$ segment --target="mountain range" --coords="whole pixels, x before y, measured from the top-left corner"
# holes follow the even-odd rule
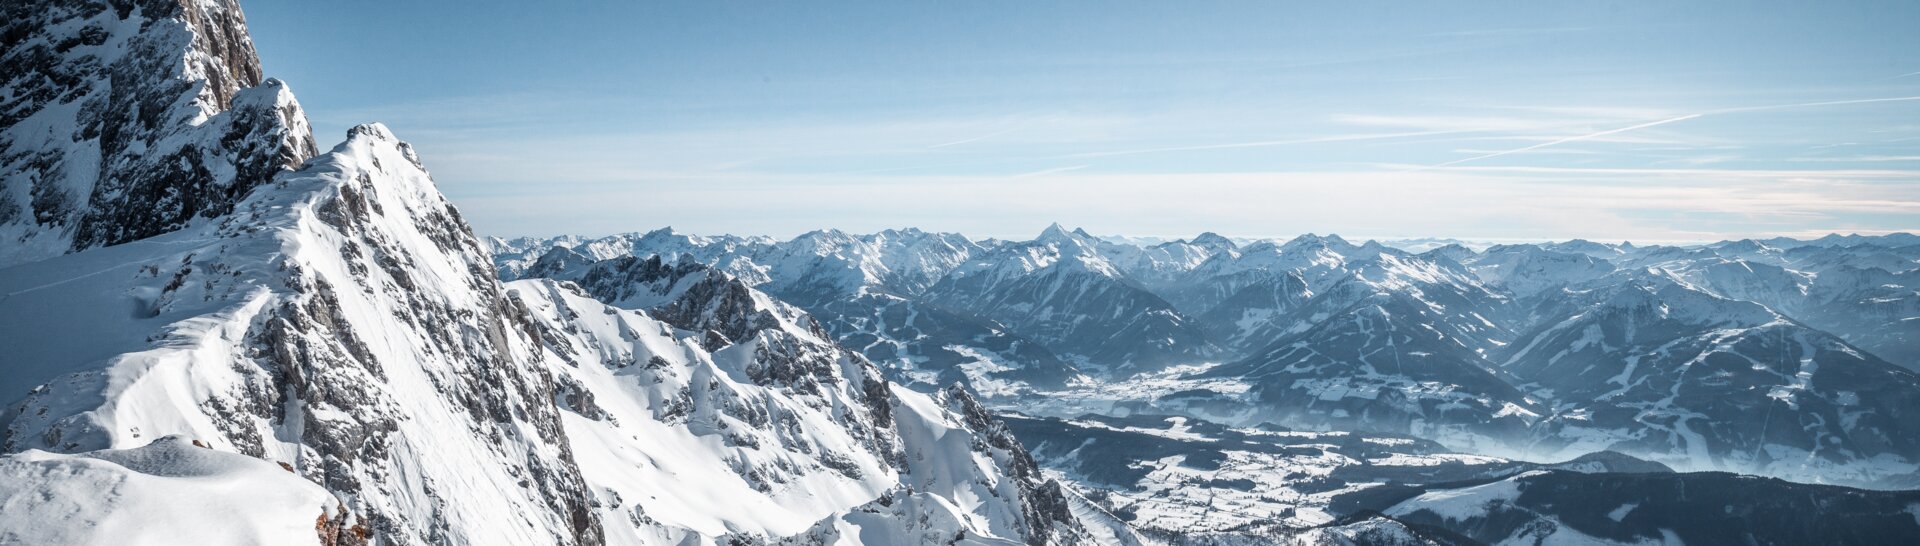
[[[1030,544],[1357,544],[1902,542],[1919,536],[1920,439],[1920,238],[1907,234],[1729,241],[1688,247],[1570,241],[1475,248],[1436,239],[1407,248],[1322,234],[1282,240],[1104,238],[1054,224],[1030,240],[987,239],[908,228],[861,235],[826,229],[791,238],[651,232],[598,237],[480,238],[439,189],[422,155],[383,124],[361,124],[323,150],[287,83],[267,78],[233,0],[39,0],[0,7],[0,362],[0,544]]]
[[[729,272],[825,318],[834,336],[861,348],[893,378],[924,387],[960,379],[1004,407],[1016,409],[1081,391],[1063,382],[1124,385],[1190,365],[1180,381],[1238,383],[1232,392],[1185,390],[1133,400],[1168,412],[1228,422],[1417,435],[1492,454],[1552,459],[1598,450],[1624,451],[1686,469],[1749,472],[1800,480],[1866,485],[1913,482],[1920,451],[1900,445],[1913,436],[1900,419],[1920,391],[1913,358],[1920,251],[1909,235],[1727,242],[1687,247],[1569,242],[1494,246],[1478,251],[1452,244],[1415,254],[1372,241],[1356,245],[1332,234],[1239,244],[1214,234],[1144,246],[1110,241],[1055,225],[1029,241],[989,240],[903,229],[862,236],[821,230],[785,242],[766,237],[690,236],[667,230],[599,238],[488,240],[502,275],[584,280],[593,270],[635,257],[701,264]]]

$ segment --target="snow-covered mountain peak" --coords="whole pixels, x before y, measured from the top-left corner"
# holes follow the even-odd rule
[[[1478,255],[1474,250],[1457,243],[1449,243],[1444,245],[1433,248],[1421,253],[1420,256],[1430,259],[1446,259],[1463,265],[1475,259]]]
[[[1473,274],[1483,282],[1506,290],[1519,297],[1551,295],[1567,285],[1588,281],[1615,271],[1612,263],[1585,253],[1552,249],[1530,244],[1515,245],[1498,245],[1473,258],[1469,267]]]
[[[672,243],[687,244],[699,244],[705,242],[705,238],[701,236],[681,233],[670,226],[666,226],[639,234],[639,236],[634,238],[636,246],[643,244],[651,246],[658,246]]]
[[[477,240],[417,162],[412,150],[379,125],[356,127],[346,142],[255,189],[218,220],[127,244],[92,249],[4,270],[0,277],[0,321],[10,352],[0,357],[14,373],[0,382],[8,396],[30,393],[6,412],[6,450],[37,448],[66,451],[139,446],[158,435],[183,434],[224,450],[280,461],[343,498],[349,510],[372,521],[371,534],[387,544],[428,542],[598,544],[601,532],[571,458],[545,372],[534,362],[538,346],[503,293]],[[92,272],[81,282],[51,282],[77,272]],[[44,312],[56,300],[62,312]]]
[[[1317,291],[1346,274],[1349,261],[1369,257],[1357,248],[1335,237],[1305,235],[1283,244],[1275,244],[1269,241],[1256,242],[1243,247],[1237,252],[1217,254],[1193,269],[1193,276],[1201,278],[1217,278],[1261,271],[1284,272],[1296,272],[1309,282],[1311,288]]]
[[[1228,238],[1210,231],[1201,233],[1201,234],[1186,242],[1192,245],[1203,247],[1213,252],[1222,252],[1235,249],[1239,246]]]
[[[708,326],[729,307],[768,305],[743,285],[714,272],[701,284],[726,288],[703,296],[701,287],[689,290],[674,304],[647,312],[608,307],[565,284],[541,278],[512,282],[557,361],[550,366],[576,419],[569,419],[568,431],[581,446],[582,472],[597,491],[611,541],[619,544],[765,542],[785,544],[860,544],[945,542],[963,536],[959,544],[1085,544],[1089,520],[1073,511],[1052,509],[1075,498],[1047,480],[1010,434],[963,391],[929,395],[893,388],[862,358],[795,326],[813,319],[800,314],[727,342],[686,330],[701,327],[670,307],[701,308]]]
[[[1661,268],[1642,268],[1622,271],[1570,289],[1579,299],[1593,306],[1581,312],[1597,316],[1626,313],[1644,320],[1672,321],[1689,325],[1721,325],[1735,327],[1751,327],[1789,320],[1777,312],[1758,303],[1722,297],[1703,287],[1694,284],[1675,272]]]
[[[1355,276],[1378,286],[1395,289],[1422,286],[1446,286],[1457,290],[1479,294],[1492,298],[1498,298],[1463,270],[1443,263],[1402,254],[1385,253],[1356,262],[1351,270]]]
[[[1069,230],[1057,222],[1051,224],[1042,231],[1031,243],[1044,245],[1075,246],[1097,246],[1098,240],[1080,228]]]
[[[1714,249],[1733,253],[1737,255],[1756,254],[1777,254],[1783,251],[1761,241],[1750,239],[1742,239],[1740,240],[1727,242],[1711,245]]]
[[[1291,250],[1302,249],[1325,248],[1339,253],[1354,246],[1343,238],[1336,234],[1319,235],[1311,233],[1303,234],[1285,242],[1282,246],[1283,249]]]
[[[1574,239],[1569,241],[1544,243],[1536,246],[1553,251],[1582,254],[1603,259],[1613,259],[1623,255],[1632,248],[1631,243],[1624,243],[1618,246],[1581,239]]]
[[[249,190],[316,153],[303,111],[280,81],[264,80],[240,9],[229,0],[150,1],[115,4],[85,0],[8,3],[0,15],[0,34],[8,37],[0,64],[0,124],[0,267],[95,247],[117,244],[176,230],[226,212]]]
[[[830,249],[860,243],[861,239],[854,235],[835,228],[810,231],[796,237],[789,242],[797,245],[821,249]]]

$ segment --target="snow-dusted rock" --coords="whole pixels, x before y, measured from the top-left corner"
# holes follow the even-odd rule
[[[91,0],[33,0],[7,3],[0,11],[0,34],[8,37],[0,56],[0,268],[89,248],[123,243],[210,221],[229,211],[249,191],[315,154],[315,145],[305,116],[284,83],[264,79],[239,7],[230,0],[153,0],[126,2]]]
[[[639,544],[750,537],[802,544],[883,544],[954,540],[970,544],[1080,544],[1094,540],[1082,515],[1072,512],[1060,487],[1048,483],[1023,448],[962,389],[948,389],[929,395],[893,387],[859,355],[837,346],[811,317],[728,276],[694,263],[676,266],[697,281],[659,284],[664,302],[645,312],[609,307],[574,285],[550,280],[517,280],[511,287],[530,310],[552,357],[551,364],[583,474],[599,495],[610,542]]]
[[[155,237],[0,270],[0,334],[9,350],[0,354],[0,392],[6,393],[4,450],[82,451],[140,446],[162,435],[184,434],[223,450],[289,463],[303,476],[335,492],[383,543],[600,543],[600,529],[572,459],[536,340],[459,215],[437,191],[412,149],[378,124],[356,127],[342,145],[248,194],[226,217]]]

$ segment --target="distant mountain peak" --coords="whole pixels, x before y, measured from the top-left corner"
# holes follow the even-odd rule
[[[1336,234],[1319,235],[1311,233],[1307,233],[1294,238],[1281,245],[1282,248],[1314,248],[1318,247],[1329,248],[1343,248],[1353,246],[1348,241]]]
[[[1188,242],[1190,244],[1211,249],[1216,251],[1230,249],[1234,249],[1238,246],[1230,239],[1214,232],[1208,231],[1200,234]]]
[[[1057,222],[1049,224],[1034,240],[1036,242],[1065,242],[1074,240],[1074,235]]]

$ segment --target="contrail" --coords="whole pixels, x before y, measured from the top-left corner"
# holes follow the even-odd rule
[[[1187,151],[1266,147],[1304,144],[1394,139],[1466,133],[1485,132],[1485,130],[1442,130],[1393,133],[1347,135],[1340,135],[1294,139],[1244,142],[1157,148],[1077,153],[1058,156],[1058,158],[1086,158]]]
[[[1734,113],[1808,107],[1877,103],[1914,101],[1920,100],[1920,96],[1899,97],[1827,101],[1789,104],[1729,108],[1709,111],[1704,114]]]
[[[1571,142],[1590,139],[1647,128],[1697,118],[1705,114],[1690,114],[1621,128],[1559,139],[1510,150],[1505,150],[1434,165],[1425,168],[1440,168],[1467,162],[1474,161],[1534,150]]]
[[[1562,144],[1632,131],[1713,115],[1797,108],[1909,101],[1920,101],[1920,96],[1899,97],[1826,101],[1728,108],[1713,110],[1643,123],[1632,126],[1565,138],[1514,149],[1485,154],[1414,169],[1421,170],[1446,167],[1463,163],[1530,151]]]

